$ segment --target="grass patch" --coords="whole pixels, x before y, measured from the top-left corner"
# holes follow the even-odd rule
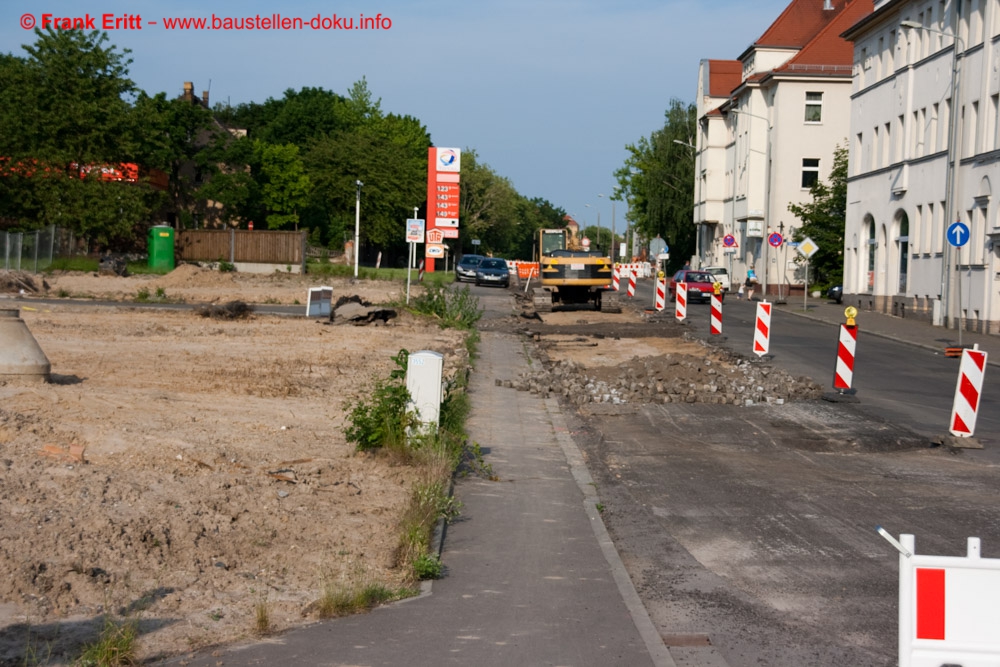
[[[266,591],[262,591],[257,597],[254,606],[253,633],[259,636],[264,636],[270,633],[272,629],[271,606]]]
[[[317,261],[308,261],[306,271],[310,275],[349,278],[354,278],[354,265],[342,264],[334,264]],[[405,283],[407,275],[407,268],[385,268],[375,269],[371,267],[358,266],[358,279],[370,280],[399,281]],[[432,273],[425,273],[422,281],[423,285],[444,285],[454,282],[454,272],[437,271]],[[411,268],[410,273],[411,283],[416,284],[418,280],[419,271]]]
[[[416,312],[430,316],[436,319],[442,328],[455,328],[469,330],[473,329],[482,316],[482,311],[479,306],[478,298],[473,295],[467,285],[456,289],[447,289],[441,285],[427,284],[423,294],[413,299],[411,308]]]
[[[162,287],[157,287],[153,295],[147,287],[141,287],[136,294],[135,301],[140,303],[163,302],[169,301],[165,289]]]
[[[52,262],[46,269],[46,273],[50,273],[54,271],[64,271],[97,272],[99,269],[99,259],[82,256],[75,256],[73,257],[60,257],[54,258]]]
[[[416,590],[406,587],[392,589],[384,585],[370,582],[352,583],[347,584],[330,581],[324,587],[323,594],[316,604],[316,608],[319,618],[325,619],[366,612],[379,605],[411,597],[417,594]]]
[[[136,648],[139,632],[137,619],[133,618],[117,620],[106,614],[103,620],[103,625],[98,640],[92,644],[87,645],[76,663],[76,667],[124,667],[138,664],[136,656]]]

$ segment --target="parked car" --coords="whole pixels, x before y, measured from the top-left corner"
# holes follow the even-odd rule
[[[475,282],[476,278],[476,271],[480,262],[485,257],[477,254],[465,254],[456,265],[455,270],[457,282]]]
[[[842,285],[835,285],[828,290],[826,294],[827,298],[837,303],[838,304],[842,304],[843,294],[843,290]]]
[[[676,285],[680,282],[687,282],[687,292],[688,302],[700,301],[709,302],[714,291],[714,285],[717,277],[705,270],[698,270],[682,269],[674,274],[668,286],[671,302],[676,301]],[[725,291],[719,297],[724,299]]]
[[[502,259],[490,258],[485,258],[480,261],[476,272],[475,285],[498,285],[504,287],[508,287],[510,283],[510,278],[509,269],[506,261]]]
[[[723,290],[728,292],[731,288],[731,281],[728,270],[724,267],[705,267],[703,270],[714,275],[717,281],[721,283],[723,287]]]

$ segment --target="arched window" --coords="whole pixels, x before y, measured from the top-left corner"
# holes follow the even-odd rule
[[[908,218],[905,212],[901,212],[899,218],[899,235],[897,241],[898,251],[899,255],[898,260],[898,294],[905,294],[907,290],[908,257],[909,253],[908,232]]]
[[[876,240],[876,227],[874,219],[869,216],[868,235],[867,244],[868,248],[867,259],[867,268],[866,291],[869,295],[874,293],[875,272],[876,250],[877,243]]]

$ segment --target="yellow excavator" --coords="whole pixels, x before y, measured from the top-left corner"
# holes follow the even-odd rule
[[[577,223],[571,220],[564,229],[540,229],[535,260],[539,263],[542,292],[534,297],[535,311],[550,311],[555,305],[592,304],[595,310],[601,310],[602,293],[611,287],[613,267],[610,257],[598,250],[591,250],[586,240],[580,240]]]

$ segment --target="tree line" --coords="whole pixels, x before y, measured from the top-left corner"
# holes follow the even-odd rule
[[[124,250],[142,248],[150,224],[169,224],[177,228],[245,228],[251,220],[257,228],[307,231],[312,244],[338,250],[353,236],[357,180],[362,181],[362,247],[370,252],[385,251],[391,256],[405,257],[405,221],[417,206],[422,218],[426,210],[427,149],[433,144],[427,128],[416,117],[384,111],[362,77],[343,95],[317,87],[286,90],[281,98],[211,108],[195,95],[146,94],[129,78],[130,52],[111,45],[107,34],[98,31],[35,29],[36,43],[23,46],[23,55],[0,54],[0,229],[30,230],[54,224],[71,230],[101,249]],[[496,173],[473,149],[464,148],[461,182],[461,238],[455,252],[472,251],[471,238],[480,239],[479,250],[509,257],[528,257],[538,228],[561,226],[565,210],[542,198],[530,199],[518,193],[510,180]],[[108,178],[108,171],[125,164],[139,165],[137,182]]]

